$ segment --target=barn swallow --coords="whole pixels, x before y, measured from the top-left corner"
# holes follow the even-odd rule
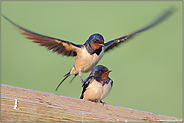
[[[80,98],[80,99],[84,99],[96,102],[99,101],[104,104],[104,102],[102,102],[102,98],[103,100],[110,92],[113,85],[113,80],[108,77],[110,71],[111,73],[111,70],[110,70],[106,67],[102,65],[97,65],[91,72],[88,78],[83,81],[83,86],[82,84],[83,89],[82,94]]]
[[[83,45],[79,44],[75,44],[71,42],[60,39],[55,38],[39,34],[28,30],[18,25],[6,17],[2,16],[8,21],[14,25],[21,30],[22,34],[26,35],[28,39],[30,39],[34,42],[40,44],[38,45],[44,46],[48,49],[54,52],[56,52],[62,55],[74,57],[76,57],[74,63],[73,67],[70,70],[65,76],[64,74],[64,79],[60,82],[56,89],[56,92],[58,88],[63,82],[63,81],[71,75],[75,75],[71,81],[70,82],[79,74],[81,81],[83,81],[82,77],[82,73],[84,73],[88,72],[95,67],[101,58],[103,57],[104,53],[117,46],[128,39],[129,39],[134,36],[134,35],[146,30],[156,25],[164,20],[168,17],[174,12],[174,11],[173,7],[157,18],[157,19],[147,26],[143,28],[128,35],[109,41],[106,43],[104,43],[104,39],[102,35],[97,33],[91,35]]]

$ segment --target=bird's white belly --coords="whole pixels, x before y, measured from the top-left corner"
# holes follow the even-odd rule
[[[75,61],[75,65],[74,65],[77,72],[80,70],[83,72],[88,72],[93,68],[94,68],[101,58],[103,57],[104,53],[104,49],[102,46],[102,50],[100,54],[98,55],[95,53],[91,55],[90,55],[86,49],[87,48],[83,48],[80,53],[78,53],[76,58]]]
[[[84,99],[89,100],[97,101],[101,100],[101,96],[103,91],[102,84],[98,82],[97,83],[95,79],[90,85],[89,83],[89,85],[84,93]]]
[[[109,83],[104,85],[103,90],[103,92],[101,96],[101,101],[103,99],[110,93],[112,86],[111,85],[111,81],[112,81],[111,79]]]
[[[102,86],[103,85],[95,80],[93,82],[89,84],[89,85],[84,93],[84,99],[89,100],[95,101],[99,101],[103,99],[108,95],[111,90],[111,85],[110,83],[108,84],[104,84],[106,85]]]

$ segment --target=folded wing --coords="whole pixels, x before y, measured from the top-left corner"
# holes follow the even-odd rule
[[[84,99],[83,98],[84,95],[83,95],[90,83],[93,81],[94,77],[95,76],[91,76],[89,77],[83,81],[82,86],[83,88],[82,93],[80,97],[80,99]]]

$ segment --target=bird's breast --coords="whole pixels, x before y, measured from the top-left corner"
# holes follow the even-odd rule
[[[89,100],[95,101],[99,101],[103,99],[110,93],[112,86],[111,87],[112,83],[111,85],[112,80],[108,81],[110,82],[103,85],[101,84],[103,83],[97,82],[95,79],[94,81],[90,83],[86,89],[86,91],[84,93],[84,99]]]
[[[98,56],[96,53],[92,54],[89,53],[85,47],[81,48],[81,50],[77,53],[77,57],[76,57],[74,65],[76,70],[77,71],[81,70],[83,72],[88,72],[93,68],[94,68],[101,58],[103,57],[104,53],[104,48],[102,48],[102,50],[100,54]]]
[[[108,83],[104,84],[103,88],[103,92],[101,96],[101,99],[103,99],[110,93],[112,86],[113,81],[110,79]]]
[[[84,93],[84,99],[89,100],[96,101],[100,101],[101,99],[101,97],[103,90],[102,84],[98,82],[95,80],[89,84]]]

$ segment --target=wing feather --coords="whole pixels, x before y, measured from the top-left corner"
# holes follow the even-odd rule
[[[80,99],[83,99],[84,93],[91,82],[93,81],[94,77],[95,76],[91,76],[89,77],[83,81],[82,86],[83,87],[82,94],[81,93]]]
[[[59,39],[54,38],[46,36],[36,33],[33,32],[21,27],[22,26],[20,26],[16,24],[12,21],[6,17],[4,16],[3,16],[4,18],[17,27],[21,30],[22,34],[26,35],[28,39],[29,39],[33,40],[31,41],[37,43],[42,46],[44,46],[48,49],[63,55],[70,56],[75,56],[77,55],[77,51],[83,46],[81,45],[77,45],[71,42],[66,41]]]
[[[111,50],[109,49],[114,49],[112,48],[116,47],[121,43],[127,40],[128,39],[129,39],[134,36],[134,35],[144,31],[158,24],[167,18],[174,12],[176,8],[171,8],[168,10],[157,19],[152,23],[149,25],[137,31],[135,31],[135,32],[125,36],[121,37],[117,39],[112,40],[104,44],[106,46],[104,46],[105,48],[105,52]]]

